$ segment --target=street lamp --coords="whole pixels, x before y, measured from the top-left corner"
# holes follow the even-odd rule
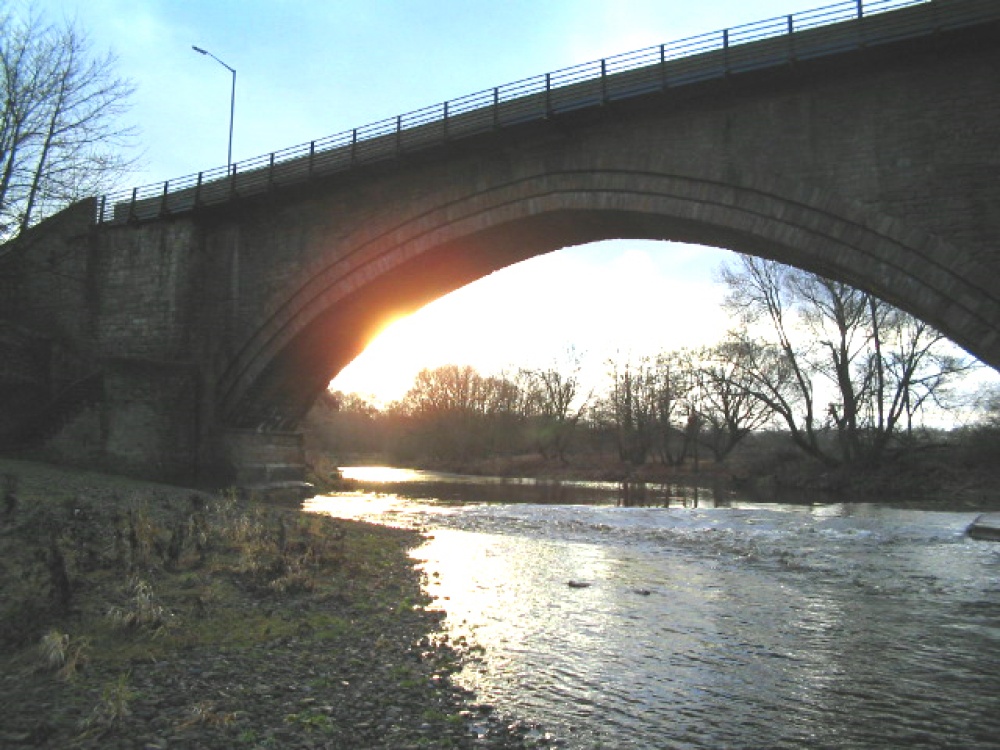
[[[230,114],[229,137],[228,154],[227,167],[231,172],[232,168],[232,149],[233,129],[235,102],[236,70],[227,64],[210,52],[197,46],[192,45],[192,49],[200,54],[208,56],[215,60],[231,72],[232,76],[231,105]]]

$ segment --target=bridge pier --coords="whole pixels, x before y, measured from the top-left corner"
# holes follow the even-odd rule
[[[310,489],[305,480],[305,457],[303,437],[301,433],[228,428],[219,433],[217,440],[220,461],[219,465],[227,476],[227,483],[245,492],[252,492],[274,496],[302,496]]]
[[[115,358],[105,361],[103,369],[104,384],[100,441],[106,461],[112,466],[136,474],[147,473],[151,464],[159,476],[166,480],[176,480],[195,475],[198,464],[198,396],[200,379],[197,367],[189,363],[177,363],[136,359]]]

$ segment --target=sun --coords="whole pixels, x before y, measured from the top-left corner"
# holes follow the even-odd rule
[[[423,338],[423,330],[418,313],[395,319],[385,326],[359,357],[342,370],[331,383],[331,389],[349,393],[354,392],[370,398],[382,406],[403,397],[414,380],[413,363],[420,361],[422,356],[420,342]]]

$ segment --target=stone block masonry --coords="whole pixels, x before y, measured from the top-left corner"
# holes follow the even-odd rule
[[[82,203],[30,230],[15,248],[0,248],[0,317],[60,354],[60,378],[21,375],[52,386],[22,413],[0,412],[0,436],[58,394],[60,384],[100,376],[104,400],[87,406],[51,442],[63,460],[89,461],[150,478],[211,478],[219,483],[300,482],[304,457],[294,430],[318,393],[360,352],[384,322],[494,271],[554,249],[610,238],[658,239],[711,245],[775,259],[864,288],[929,322],[992,367],[1000,364],[1000,21],[653,92],[471,137],[266,194],[149,221],[93,228],[94,202]],[[935,4],[939,16],[962,12],[963,3]]]

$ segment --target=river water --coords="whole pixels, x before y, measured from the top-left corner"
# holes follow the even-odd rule
[[[455,678],[480,698],[538,726],[564,748],[1000,748],[1000,543],[970,540],[963,534],[976,513],[916,510],[873,504],[768,504],[700,490],[653,487],[622,496],[617,485],[594,483],[535,483],[362,467],[343,471],[360,489],[307,501],[307,510],[427,530],[432,538],[415,553],[426,571],[429,591],[448,614],[443,626],[450,636],[482,646],[483,654]]]

